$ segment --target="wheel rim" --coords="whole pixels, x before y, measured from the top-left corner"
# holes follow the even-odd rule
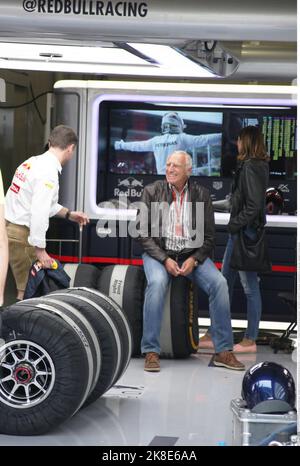
[[[47,398],[51,392],[53,388],[55,380],[55,369],[52,359],[44,348],[31,341],[25,340],[14,340],[1,347],[0,360],[0,402],[15,408],[26,409],[39,404]]]

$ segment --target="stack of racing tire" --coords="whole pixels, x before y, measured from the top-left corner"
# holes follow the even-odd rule
[[[97,399],[116,383],[126,369],[132,355],[132,338],[129,323],[124,313],[113,300],[93,288],[75,287],[53,292],[45,296],[21,301],[5,309],[2,314],[4,346],[0,347],[0,433],[15,435],[41,435],[55,428],[75,414],[80,408],[88,405]],[[82,266],[85,270],[85,280],[97,276],[94,266]]]
[[[104,267],[100,272],[95,266],[78,264],[65,264],[64,269],[71,278],[70,286],[85,286],[95,288],[113,300],[122,310],[129,322],[132,332],[133,343],[132,356],[137,357],[141,355],[141,348],[144,297],[146,282],[145,274],[142,267],[127,265],[113,265]],[[161,340],[161,358],[185,358],[197,351],[199,337],[197,303],[195,303],[195,294],[191,283],[186,277],[173,277],[170,282],[164,308],[160,340]]]
[[[82,408],[95,401],[114,385],[125,371],[132,356],[139,356],[142,333],[142,319],[145,278],[142,267],[126,266],[107,266],[100,272],[94,265],[66,264],[65,270],[71,278],[70,288],[55,291],[45,296],[23,300],[4,309],[2,319],[4,346],[0,346],[0,433],[14,435],[40,435],[56,428]],[[193,293],[187,280],[182,277],[172,280],[166,301],[161,335],[162,357],[183,358],[197,351],[198,325],[193,303]]]

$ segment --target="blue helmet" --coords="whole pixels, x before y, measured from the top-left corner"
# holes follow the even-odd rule
[[[242,397],[246,402],[247,408],[256,413],[283,413],[295,409],[295,384],[291,373],[281,365],[273,362],[261,362],[248,369],[244,376],[242,384]]]
[[[176,134],[182,133],[184,128],[186,127],[183,120],[179,115],[177,112],[168,112],[163,116],[161,124],[161,129],[163,134],[167,133]]]

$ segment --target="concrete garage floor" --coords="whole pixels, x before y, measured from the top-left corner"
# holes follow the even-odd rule
[[[143,369],[143,359],[135,358],[131,360],[127,369],[116,385],[90,406],[81,410],[58,428],[46,435],[33,437],[0,435],[0,446],[145,446],[149,445],[204,446],[216,446],[224,442],[228,445],[233,445],[232,432],[233,413],[230,408],[230,402],[241,395],[241,388],[244,372],[237,372],[221,368],[208,367],[212,355],[205,352],[191,356],[184,360],[161,360],[161,373],[146,373]],[[239,355],[240,360],[245,363],[247,369],[259,361],[274,361],[289,369],[296,382],[296,350],[291,355],[280,352],[275,355],[269,346],[258,346],[258,354]]]
[[[132,358],[125,372],[115,385],[94,403],[78,412],[70,419],[48,434],[40,436],[16,436],[0,435],[0,446],[146,446],[150,445],[173,446],[211,446],[236,444],[233,438],[233,414],[230,407],[231,400],[240,397],[243,377],[245,372],[234,371],[222,368],[208,367],[213,354],[205,350],[182,360],[161,359],[161,373],[147,373],[143,371],[144,358]],[[259,345],[257,354],[239,355],[239,359],[245,364],[247,369],[258,362],[273,361],[283,365],[292,373],[296,384],[297,377],[296,348],[291,355],[280,351],[275,354],[269,345]],[[11,272],[9,271],[6,290],[5,305],[15,303],[15,288]],[[286,328],[289,324],[282,324],[282,328]],[[201,329],[200,335],[205,331]],[[237,322],[233,321],[233,327]],[[296,339],[295,333],[292,339]]]

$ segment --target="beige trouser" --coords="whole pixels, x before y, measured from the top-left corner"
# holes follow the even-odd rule
[[[17,289],[20,291],[24,291],[28,280],[29,271],[33,262],[37,259],[35,251],[35,248],[28,243],[29,228],[25,226],[19,225],[6,221],[6,225],[9,247],[9,261],[12,272],[16,282]]]

